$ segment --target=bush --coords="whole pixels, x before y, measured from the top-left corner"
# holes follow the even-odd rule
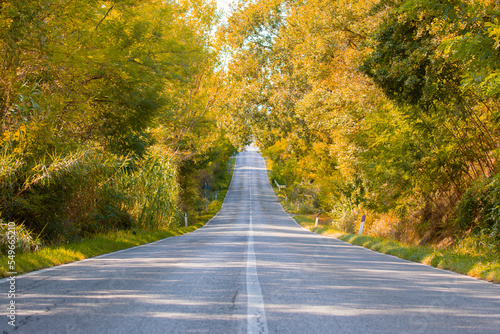
[[[356,213],[347,213],[347,212],[339,219],[335,220],[332,224],[333,227],[343,232],[344,233],[349,234],[354,233],[355,228],[356,218],[357,217]]]
[[[457,206],[457,218],[456,220],[460,233],[464,234],[470,232],[488,239],[490,243],[495,244],[500,250],[500,173],[489,178],[480,180],[468,189],[460,201]]]
[[[487,188],[487,180],[480,180],[482,181],[475,184],[467,190],[460,201],[457,206],[457,225],[461,231],[465,231],[484,228],[483,224],[491,208],[491,204],[489,198],[490,197]]]
[[[84,236],[107,231],[130,228],[134,223],[149,228],[168,227],[177,217],[177,205],[179,194],[179,187],[176,181],[176,169],[165,149],[159,146],[154,146],[149,148],[144,158],[134,161],[126,157],[117,156],[97,148],[90,148],[64,155],[52,156],[50,160],[45,158],[38,162],[29,163],[24,157],[13,154],[4,155],[1,166],[9,167],[3,168],[0,178],[2,182],[0,196],[2,200],[0,208],[4,221],[24,221],[27,229],[39,234],[43,233],[43,238],[54,243],[77,241]]]
[[[15,234],[15,247],[16,253],[25,252],[32,252],[40,250],[41,246],[41,242],[39,238],[34,238],[31,233],[23,224],[11,223],[6,223],[0,219],[0,253],[7,254],[9,243],[9,232],[13,227]]]
[[[176,180],[177,174],[175,166],[169,157],[168,151],[160,145],[149,147],[146,157],[141,161],[138,169],[132,173],[124,175],[123,191],[128,193],[132,198],[130,211],[133,218],[143,227],[154,228],[167,227],[174,222],[180,216],[178,210],[179,190],[179,186]]]
[[[11,221],[23,221],[25,226],[33,232],[41,235],[44,239],[56,243],[77,240],[82,236],[99,232],[128,227],[131,225],[131,217],[126,210],[127,204],[130,200],[128,194],[117,187],[120,183],[123,173],[124,166],[128,164],[128,160],[110,154],[95,148],[89,148],[68,154],[46,157],[37,161],[28,161],[26,157],[9,154],[4,157],[6,161],[15,160],[21,167],[4,174],[1,190],[2,203],[0,208],[4,220]]]

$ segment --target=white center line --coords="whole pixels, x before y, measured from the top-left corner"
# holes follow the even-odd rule
[[[252,333],[267,334],[268,332],[267,324],[263,299],[257,272],[256,261],[254,249],[253,230],[252,196],[251,189],[251,182],[249,182],[250,188],[250,205],[249,226],[249,230],[247,252],[246,284],[247,292],[247,333]]]

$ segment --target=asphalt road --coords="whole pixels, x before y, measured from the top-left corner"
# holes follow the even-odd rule
[[[100,257],[21,276],[16,278],[16,328],[8,325],[9,284],[5,279],[0,282],[0,303],[1,307],[0,332],[9,333],[298,333],[500,333],[500,286],[377,253],[330,238],[322,237],[302,229],[282,210],[269,184],[263,159],[256,151],[246,151],[238,156],[232,183],[221,211],[208,225],[192,233]]]

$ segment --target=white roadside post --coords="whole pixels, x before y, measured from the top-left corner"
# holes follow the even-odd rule
[[[315,223],[315,227],[317,227],[319,218],[319,213],[317,213]]]
[[[286,185],[280,185],[275,179],[274,181],[275,183],[279,191],[280,191],[284,188],[286,188]]]
[[[188,221],[187,214],[185,211],[185,218],[184,216],[185,223],[185,227],[189,226],[188,225]]]
[[[360,226],[358,234],[361,235],[362,235],[363,231],[364,223],[365,223],[366,215],[363,215],[362,217]]]

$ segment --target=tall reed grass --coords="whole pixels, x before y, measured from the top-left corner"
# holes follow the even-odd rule
[[[135,172],[128,174],[124,174],[123,186],[123,191],[128,193],[131,198],[131,205],[130,212],[136,224],[143,228],[162,228],[167,227],[180,218],[180,212],[178,208],[179,192],[179,186],[176,180],[177,172],[174,164],[164,148],[158,145],[149,148],[146,157],[140,162],[140,166]]]

